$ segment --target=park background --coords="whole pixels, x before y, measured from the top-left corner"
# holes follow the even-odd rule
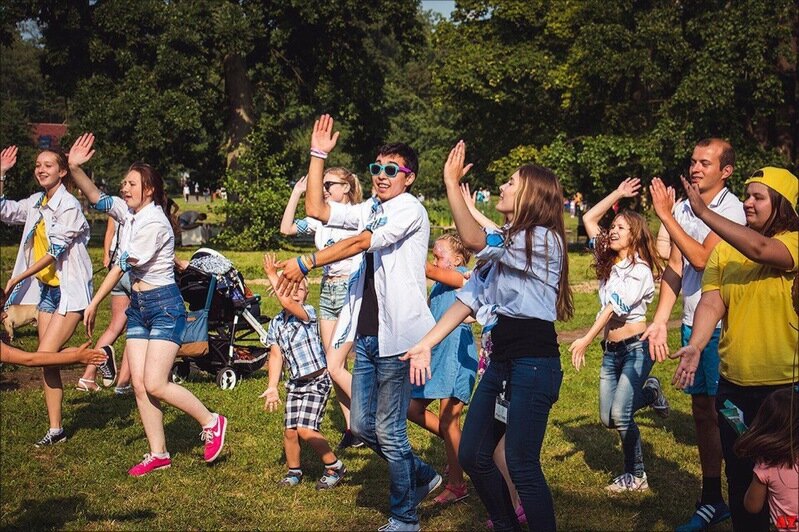
[[[434,226],[450,224],[440,178],[444,158],[456,140],[464,139],[474,168],[467,181],[494,192],[519,163],[532,161],[555,169],[569,197],[578,192],[591,203],[629,176],[660,176],[675,185],[698,138],[715,135],[730,139],[739,155],[731,186],[738,195],[747,173],[768,164],[797,169],[799,82],[796,69],[799,10],[793,0],[750,1],[463,0],[446,16],[430,9],[432,2],[374,0],[174,1],[80,1],[8,0],[0,8],[0,145],[19,144],[21,155],[6,184],[7,196],[20,199],[36,189],[32,172],[37,146],[31,142],[31,123],[66,123],[65,148],[83,131],[93,131],[99,140],[91,168],[97,180],[116,183],[135,159],[159,167],[175,197],[184,171],[203,188],[225,187],[230,201],[181,203],[181,207],[206,211],[222,231],[213,245],[231,258],[248,280],[261,279],[260,254],[270,248],[287,257],[307,249],[302,243],[283,241],[276,230],[293,182],[306,171],[310,127],[316,114],[332,113],[343,136],[328,163],[354,168],[368,191],[366,165],[382,142],[407,141],[420,152],[421,169],[413,192],[423,194]],[[124,473],[146,448],[133,399],[76,392],[65,376],[65,426],[71,440],[55,449],[35,450],[31,446],[47,422],[41,390],[24,384],[26,371],[3,367],[3,380],[13,382],[0,392],[0,527],[11,529],[374,529],[385,521],[388,482],[385,465],[368,450],[352,450],[342,455],[352,473],[341,488],[317,495],[309,481],[292,492],[276,489],[282,471],[281,415],[262,412],[263,371],[231,391],[218,390],[210,375],[196,374],[185,386],[232,420],[225,460],[210,469],[203,464],[193,421],[167,407],[167,436],[176,464],[171,470],[135,480]],[[553,411],[542,457],[554,493],[559,526],[565,530],[672,529],[691,513],[700,478],[689,404],[681,394],[669,390],[674,412],[664,423],[647,412],[640,415],[651,492],[610,499],[601,489],[622,467],[617,435],[600,427],[597,414],[599,345],[588,351],[589,367],[577,374],[568,365],[560,399]],[[576,290],[577,317],[558,326],[564,353],[569,332],[591,325],[597,305],[589,258],[573,238],[570,279]],[[429,529],[479,529],[487,516],[475,493],[463,503],[441,510],[424,507],[422,525]],[[412,426],[413,447],[440,469],[445,462],[442,443]],[[0,274],[8,279],[20,231],[0,226]],[[336,442],[342,418],[331,401],[323,432]],[[263,297],[262,312],[272,316],[279,309],[262,284],[251,285]],[[309,450],[302,461],[310,479],[322,470]],[[35,348],[35,331],[21,332],[20,346]],[[675,364],[667,362],[653,370],[665,383]],[[100,278],[99,239],[90,250]],[[576,236],[576,220],[566,215],[572,237]],[[318,303],[318,284],[312,284],[311,303]],[[85,335],[80,328],[69,345],[80,343]],[[194,249],[182,248],[178,254],[188,258]],[[108,322],[105,308],[97,328]]]

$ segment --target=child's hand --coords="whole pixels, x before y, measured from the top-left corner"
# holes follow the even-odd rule
[[[572,354],[572,363],[576,370],[578,371],[585,366],[585,353],[590,342],[584,337],[576,339],[570,346],[569,350]]]
[[[471,208],[475,208],[476,204],[476,196],[477,192],[471,193],[470,188],[468,183],[461,183],[460,186],[461,193],[467,206]]]
[[[95,149],[92,149],[95,138],[92,133],[84,133],[74,142],[69,152],[68,159],[68,163],[70,167],[79,166],[89,161],[95,153]]]
[[[326,153],[330,153],[334,148],[337,142],[339,136],[339,132],[333,132],[334,120],[327,114],[323,114],[315,122],[311,139],[311,149],[321,150]]]
[[[307,175],[302,176],[295,184],[293,188],[293,193],[297,195],[301,195],[306,192],[307,188]]]
[[[15,165],[17,158],[18,148],[14,145],[7,147],[0,152],[0,175],[5,175],[5,173]]]
[[[639,193],[641,186],[641,178],[628,178],[621,182],[617,189],[621,193],[623,198],[630,198],[635,196]]]
[[[271,412],[276,411],[278,407],[281,403],[277,389],[274,387],[269,387],[258,397],[265,398],[264,410]]]
[[[470,163],[464,166],[466,150],[464,141],[460,140],[451,151],[445,164],[443,175],[445,185],[458,186],[461,180],[468,172],[473,165]]]
[[[270,276],[277,276],[277,271],[276,258],[274,253],[265,253],[263,259],[263,265],[265,273]]]

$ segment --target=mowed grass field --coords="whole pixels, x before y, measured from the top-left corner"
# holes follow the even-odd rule
[[[134,480],[126,472],[148,449],[132,396],[116,397],[110,389],[90,394],[73,390],[77,375],[65,381],[64,424],[69,440],[50,449],[35,449],[32,444],[41,437],[48,425],[40,387],[14,385],[35,370],[2,367],[4,385],[0,395],[0,527],[11,530],[52,529],[94,530],[155,529],[373,530],[386,522],[388,509],[388,477],[386,465],[368,449],[347,450],[340,456],[350,470],[342,485],[328,492],[316,492],[313,484],[322,471],[321,463],[309,448],[303,449],[304,482],[292,490],[276,486],[286,469],[282,449],[282,413],[266,413],[258,396],[266,387],[266,371],[258,371],[231,391],[219,390],[210,374],[196,372],[185,385],[213,410],[224,413],[231,421],[223,456],[210,467],[203,462],[199,428],[193,419],[171,407],[165,407],[166,436],[173,459],[173,468]],[[688,397],[668,386],[675,362],[656,365],[652,373],[661,378],[672,406],[671,418],[662,420],[646,409],[636,417],[641,428],[650,492],[609,497],[602,488],[623,469],[618,434],[602,427],[598,418],[598,377],[601,352],[597,341],[588,352],[588,366],[578,373],[571,366],[565,341],[561,349],[565,377],[558,402],[553,408],[542,454],[543,466],[554,495],[558,526],[563,530],[669,530],[684,521],[693,510],[701,479]],[[423,530],[485,530],[486,512],[473,489],[469,498],[445,509],[425,503],[420,510]],[[571,282],[575,288],[576,316],[571,322],[557,324],[561,333],[590,326],[598,308],[588,254],[570,253]],[[413,449],[442,472],[446,462],[442,442],[414,425],[409,426]],[[260,251],[225,253],[250,281],[262,278]],[[330,400],[322,433],[335,445],[345,424],[334,400]],[[262,313],[272,316],[280,309],[261,282],[251,282],[250,287],[262,296]],[[2,280],[7,280],[17,247],[0,247]],[[17,345],[32,350],[37,342],[34,328],[21,329]],[[107,302],[98,318],[98,331],[109,322]],[[310,303],[318,303],[319,284],[311,283]],[[69,345],[78,345],[86,336],[80,326]],[[93,262],[99,266],[101,251],[92,247]],[[676,330],[669,339],[673,350],[680,342]],[[294,256],[296,249],[279,250],[280,257]],[[193,249],[180,249],[180,256],[189,258]],[[120,353],[124,337],[115,344]]]

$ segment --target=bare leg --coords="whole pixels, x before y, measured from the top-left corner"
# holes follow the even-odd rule
[[[300,469],[301,465],[300,458],[300,444],[297,429],[284,429],[284,448],[286,455],[286,459],[287,467],[293,469]]]
[[[150,396],[146,391],[144,378],[146,357],[149,341],[142,339],[128,339],[125,347],[131,374],[131,379],[140,415],[151,453],[166,453],[166,448],[163,424],[163,419],[160,402],[155,398]]]
[[[298,427],[297,432],[302,440],[308,443],[323,461],[324,464],[331,464],[337,462],[337,457],[332,451],[328,443],[322,434],[312,429],[304,427]]]
[[[457,486],[462,486],[464,483],[463,471],[458,461],[458,452],[461,436],[460,417],[464,405],[461,401],[455,398],[449,398],[445,399],[441,399],[440,414],[440,430],[444,443],[448,464],[448,483]]]
[[[69,312],[64,315],[39,312],[39,342],[38,351],[51,352],[57,352],[69,340],[81,318],[81,314],[76,312]],[[63,388],[59,367],[45,367],[43,370],[44,392],[50,426],[50,428],[62,428],[62,408]]]
[[[130,299],[126,296],[111,296],[111,320],[108,326],[102,334],[95,345],[95,347],[100,347],[113,344],[122,333],[128,320],[125,312],[129,305]],[[97,367],[93,365],[87,365],[86,369],[81,379],[89,381],[96,381]]]
[[[162,340],[149,340],[147,348],[144,370],[144,385],[148,394],[181,410],[189,415],[199,422],[202,427],[213,423],[214,417],[201,401],[194,396],[189,390],[179,385],[169,382],[169,375],[175,359],[179,346],[173,342]]]
[[[508,487],[512,502],[514,508],[518,508],[521,504],[519,496],[514,484],[511,480],[505,457],[505,436],[503,435],[494,451],[493,459],[505,480]]]
[[[419,399],[413,398],[410,403],[408,410],[407,418],[414,423],[430,432],[436,436],[441,437],[440,428],[440,420],[435,414],[426,409],[432,401],[431,399]]]
[[[119,369],[118,377],[117,382],[117,387],[121,387],[125,386],[130,385],[131,379],[131,373],[128,358],[127,349],[127,345],[123,352],[123,354]]]
[[[336,396],[345,419],[348,430],[350,426],[350,401],[351,395],[352,375],[346,368],[346,359],[352,347],[352,342],[347,342],[338,348],[331,347],[326,347],[326,357],[329,373],[333,382],[336,392]],[[335,326],[335,322],[328,320],[320,320],[320,331],[323,331],[324,323],[326,322]],[[332,328],[330,334],[332,338]]]

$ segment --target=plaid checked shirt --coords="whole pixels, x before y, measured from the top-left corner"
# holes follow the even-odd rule
[[[288,365],[290,380],[296,380],[327,367],[324,351],[318,331],[317,317],[314,307],[307,304],[303,306],[309,316],[309,321],[305,322],[283,310],[271,320],[267,333],[267,346],[277,345],[281,348],[284,359],[284,364]]]

